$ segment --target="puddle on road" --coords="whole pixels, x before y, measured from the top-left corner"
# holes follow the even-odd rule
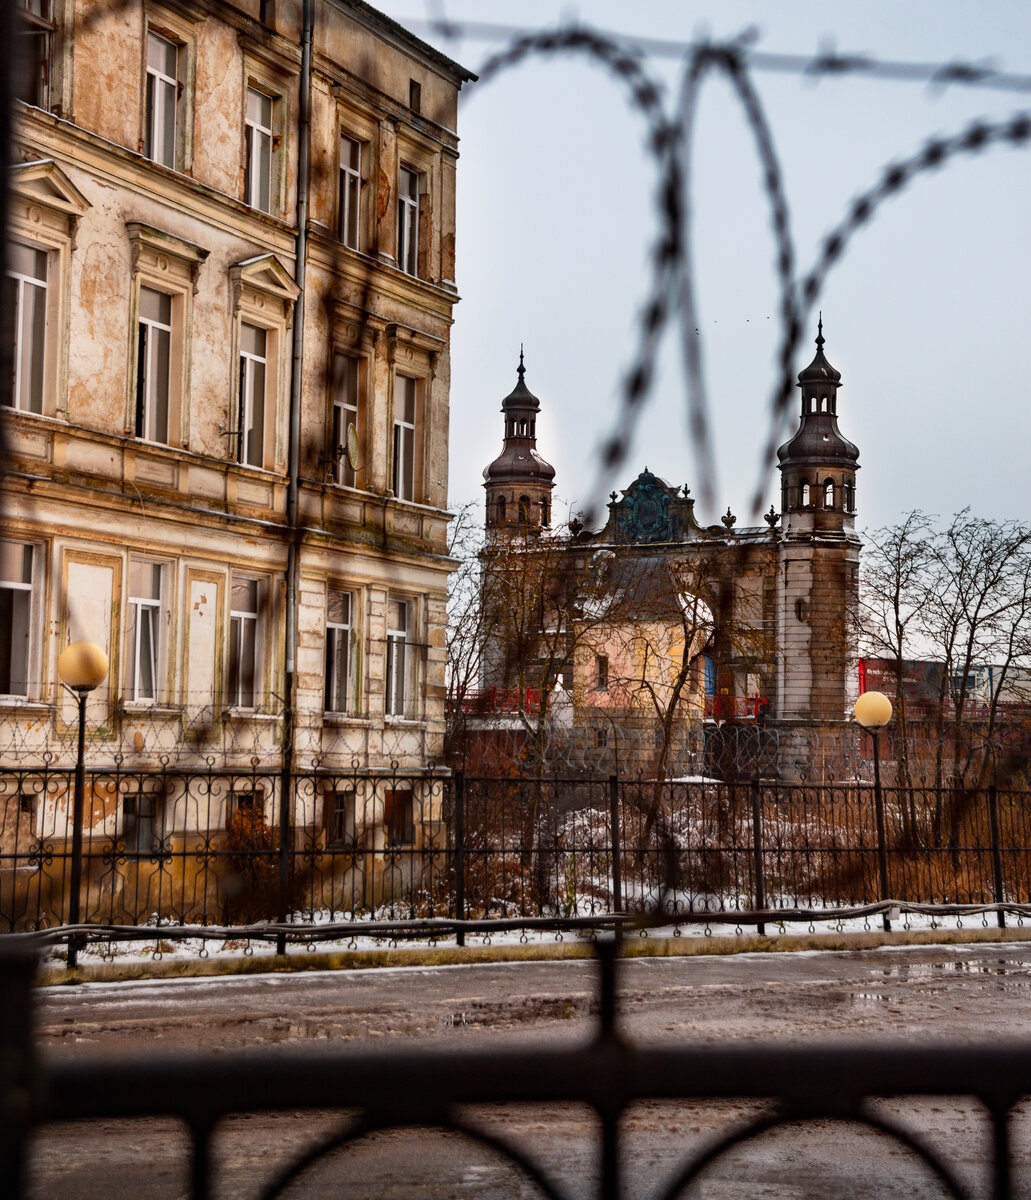
[[[944,978],[956,973],[975,975],[1002,976],[1010,979],[1015,983],[1031,984],[1031,965],[1026,960],[1001,958],[988,961],[958,958],[934,963],[895,964],[881,969],[880,974],[883,978],[902,980],[925,978]]]
[[[589,996],[571,997],[542,997],[496,1002],[473,1002],[466,1010],[447,1013],[437,1017],[437,1024],[444,1027],[510,1025],[522,1022],[544,1020],[570,1020],[598,1013],[598,1004],[596,998]]]
[[[932,963],[894,964],[882,969],[874,975],[878,983],[930,982],[932,986],[922,989],[925,994],[945,989],[934,987],[935,982],[943,984],[956,976],[984,976],[993,979],[996,990],[1031,989],[1031,965],[1024,960],[1000,958],[992,960],[953,959]],[[858,990],[849,993],[850,1002],[860,1004],[898,1002],[902,996],[896,992],[869,990]]]
[[[471,1001],[462,1009],[425,1016],[427,1021],[435,1021],[437,1028],[456,1029],[464,1027],[491,1027],[512,1028],[528,1022],[547,1021],[570,1021],[598,1014],[598,1001],[592,996],[514,998],[500,1001]],[[273,1041],[294,1040],[333,1040],[353,1034],[354,1030],[338,1020],[324,1016],[305,1020],[277,1020],[272,1023],[268,1036]]]

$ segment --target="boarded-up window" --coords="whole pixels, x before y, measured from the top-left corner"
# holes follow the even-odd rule
[[[159,795],[154,792],[133,790],[122,794],[122,834],[126,855],[151,855],[159,848],[161,835],[159,815]]]
[[[323,815],[327,848],[353,848],[356,842],[356,829],[355,792],[352,788],[325,792],[323,803]]]
[[[385,792],[384,815],[384,823],[387,845],[406,845],[414,843],[414,801],[413,792],[409,789],[389,789]]]

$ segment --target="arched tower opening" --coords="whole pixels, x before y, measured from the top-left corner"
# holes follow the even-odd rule
[[[486,495],[486,520],[488,533],[498,536],[548,527],[551,517],[551,496],[554,486],[555,469],[536,451],[536,417],[540,410],[540,401],[526,387],[524,357],[521,347],[515,389],[503,400],[501,410],[504,415],[504,438],[502,452],[483,472]]]

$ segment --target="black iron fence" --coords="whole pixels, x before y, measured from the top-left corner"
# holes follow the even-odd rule
[[[765,1102],[759,1114],[734,1121],[689,1152],[684,1127],[669,1124],[671,1145],[685,1144],[680,1161],[653,1194],[664,1199],[725,1191],[721,1173],[733,1164],[733,1152],[789,1124],[802,1123],[815,1142],[842,1122],[882,1134],[891,1157],[883,1160],[883,1185],[895,1195],[902,1179],[929,1186],[928,1194],[1008,1200],[1019,1188],[1017,1106],[1031,1089],[1031,1047],[1025,1042],[975,1046],[838,1044],[734,1047],[636,1046],[620,1035],[617,940],[599,941],[598,1021],[593,1038],[570,1048],[412,1049],[358,1052],[321,1043],[317,1052],[130,1053],[111,1057],[36,1056],[32,1039],[32,959],[26,946],[0,945],[0,1062],[0,1107],[0,1175],[12,1197],[34,1194],[28,1165],[30,1141],[63,1121],[103,1118],[105,1135],[113,1121],[171,1117],[183,1123],[190,1145],[188,1194],[198,1200],[212,1196],[218,1166],[213,1144],[226,1118],[235,1114],[303,1111],[339,1115],[338,1123],[298,1154],[269,1143],[262,1151],[275,1174],[260,1194],[270,1200],[309,1185],[305,1194],[345,1194],[328,1183],[325,1173],[372,1134],[402,1128],[444,1129],[460,1135],[470,1146],[486,1147],[511,1173],[512,1193],[562,1198],[568,1191],[536,1156],[537,1149],[490,1130],[478,1107],[501,1103],[539,1106],[542,1117],[564,1102],[588,1106],[597,1118],[597,1180],[590,1193],[607,1200],[643,1193],[626,1165],[625,1120],[639,1101],[728,1099]],[[974,1097],[984,1109],[984,1138],[944,1154],[876,1104],[881,1097]],[[822,1191],[818,1169],[808,1175],[806,1195],[843,1194]],[[423,1175],[419,1189],[433,1186]]]
[[[211,769],[205,771],[98,769],[86,777],[78,911],[81,923],[96,930],[158,926],[168,929],[277,923],[281,949],[287,926],[330,934],[343,924],[407,922],[589,922],[631,913],[668,926],[701,919],[755,925],[892,903],[981,908],[1018,909],[1031,902],[1031,793],[989,790],[974,792],[884,788],[880,823],[874,791],[868,784],[801,786],[597,778],[482,778],[396,771],[304,772],[291,776],[284,810],[280,771]],[[0,929],[5,933],[67,926],[73,874],[72,801],[75,772],[45,766],[0,772]]]

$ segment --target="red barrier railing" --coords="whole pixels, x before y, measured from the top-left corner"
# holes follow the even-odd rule
[[[542,692],[537,688],[511,689],[492,687],[483,689],[472,689],[466,692],[458,704],[460,711],[471,714],[497,714],[509,712],[537,712],[540,708]]]
[[[704,715],[706,719],[724,720],[758,717],[769,704],[769,700],[756,694],[751,697],[736,697],[710,694],[705,696]]]

